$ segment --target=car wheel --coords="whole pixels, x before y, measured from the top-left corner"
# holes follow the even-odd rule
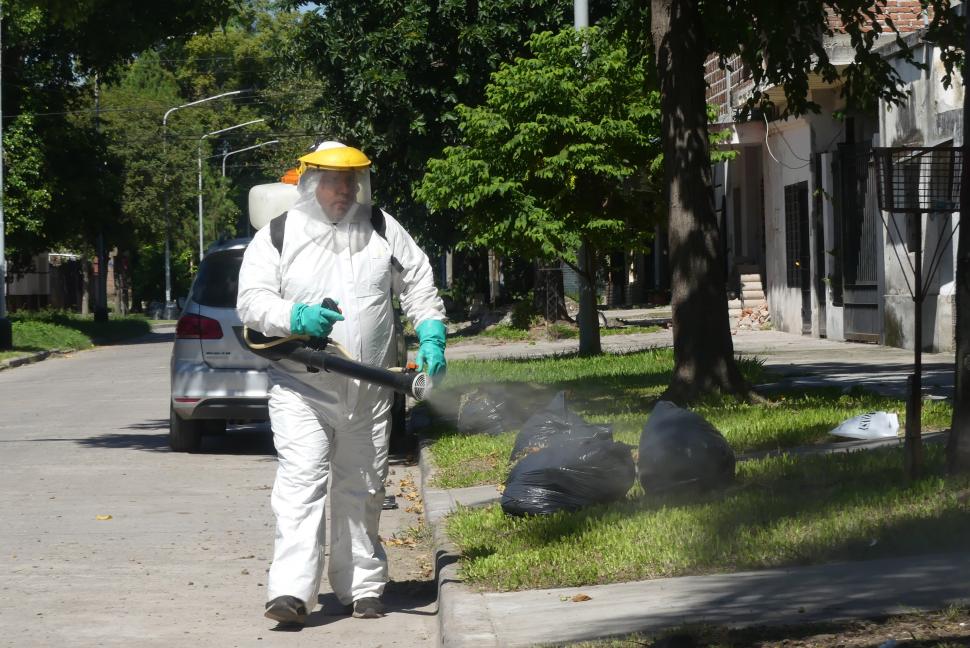
[[[183,419],[176,414],[173,407],[170,406],[170,418],[169,443],[172,450],[176,452],[196,452],[200,449],[204,422],[188,420]]]

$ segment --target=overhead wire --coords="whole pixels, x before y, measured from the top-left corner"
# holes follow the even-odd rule
[[[799,170],[808,166],[811,162],[806,160],[804,164],[797,166],[792,166],[785,163],[776,157],[769,144],[769,123],[766,114],[762,111],[762,116],[765,122],[766,129],[765,130],[765,146],[771,158],[781,166],[790,170]],[[775,132],[778,132],[777,127]]]

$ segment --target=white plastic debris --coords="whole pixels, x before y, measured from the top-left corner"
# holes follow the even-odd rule
[[[876,411],[859,415],[846,420],[829,433],[833,435],[856,439],[867,440],[896,437],[899,430],[898,414],[882,411]]]

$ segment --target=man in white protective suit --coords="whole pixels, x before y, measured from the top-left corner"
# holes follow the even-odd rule
[[[396,220],[370,205],[370,161],[360,150],[335,142],[325,142],[303,157],[298,200],[285,216],[282,242],[272,240],[269,225],[259,230],[246,250],[239,277],[237,310],[244,325],[268,336],[306,335],[329,338],[341,344],[355,361],[388,368],[394,356],[394,315],[391,292],[398,295],[403,313],[414,323],[419,339],[418,368],[434,377],[445,370],[445,311],[435,286],[428,258]],[[310,373],[306,367],[281,360],[270,365],[269,412],[279,466],[270,502],[276,518],[275,551],[269,574],[265,616],[280,623],[302,625],[316,604],[324,564],[325,502],[329,499],[331,510],[329,582],[340,603],[359,619],[382,616],[381,596],[388,578],[387,559],[378,534],[387,473],[388,441],[393,393],[390,389],[324,371]],[[320,305],[328,297],[339,305],[336,311]],[[375,231],[374,216],[382,217],[383,232]]]

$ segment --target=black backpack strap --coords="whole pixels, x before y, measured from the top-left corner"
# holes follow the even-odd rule
[[[371,223],[374,230],[380,237],[387,241],[386,230],[386,221],[383,213],[381,209],[375,205],[372,205],[371,214]],[[404,270],[403,266],[396,257],[392,253],[391,258],[391,264],[395,271],[400,273]]]
[[[280,255],[282,255],[282,251],[285,231],[285,225],[288,212],[284,212],[270,221],[270,235],[273,245],[277,250]]]

